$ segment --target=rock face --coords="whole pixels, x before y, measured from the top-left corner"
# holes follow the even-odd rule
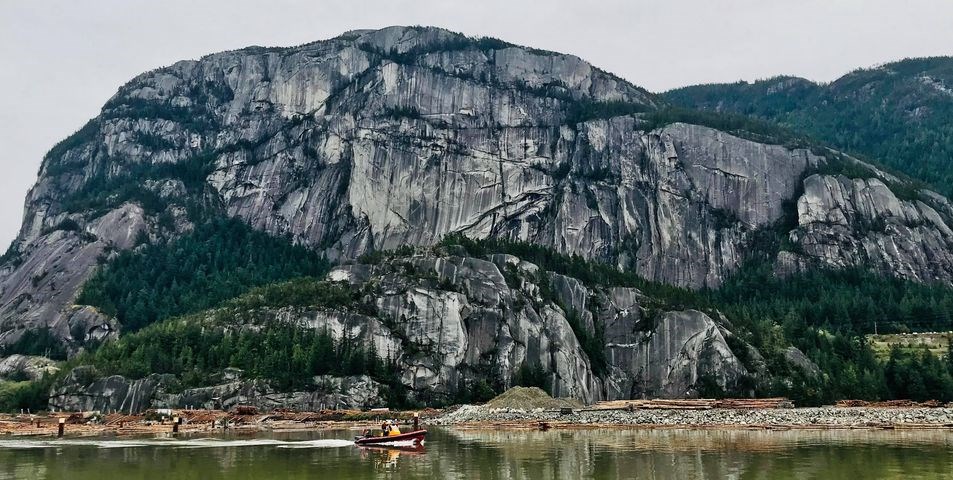
[[[947,199],[861,164],[869,173],[853,179],[833,172],[841,155],[759,142],[771,139],[682,122],[666,123],[653,116],[662,105],[656,96],[573,57],[422,27],[392,27],[374,31],[353,31],[329,40],[288,48],[251,48],[219,53],[144,73],[123,86],[95,119],[50,151],[27,198],[21,232],[0,266],[0,347],[14,346],[27,330],[47,329],[74,354],[88,344],[114,338],[123,327],[90,307],[72,305],[92,270],[119,251],[183,234],[196,222],[226,214],[260,230],[287,237],[345,263],[374,251],[435,244],[449,233],[526,241],[633,271],[647,279],[695,289],[718,286],[739,266],[761,233],[781,231],[790,241],[776,259],[779,274],[808,268],[859,266],[918,281],[953,283],[953,207]],[[764,371],[755,351],[737,355],[729,346],[730,332],[710,313],[646,307],[636,289],[595,287],[504,254],[483,258],[447,254],[404,257],[399,265],[347,265],[332,272],[330,278],[373,290],[362,310],[292,309],[259,310],[244,328],[263,328],[276,320],[361,340],[400,365],[401,381],[418,400],[451,398],[462,389],[483,383],[508,387],[519,369],[541,370],[552,393],[588,401],[645,396],[691,397],[709,388],[731,389]],[[205,404],[219,397],[263,406],[374,404],[373,387],[363,380],[322,380],[331,390],[279,394],[261,382],[236,380],[175,395],[163,392],[161,377],[88,379],[80,375],[52,392],[55,408],[138,410],[156,402]],[[359,391],[345,399],[335,390]]]
[[[47,358],[38,356],[28,356],[15,354],[4,358],[0,358],[0,379],[7,380],[38,380],[47,374],[56,373],[59,369],[55,362]]]
[[[90,221],[85,227],[74,227],[79,230],[59,230],[53,225],[48,233],[21,231],[21,237],[14,246],[16,255],[0,268],[0,344],[7,345],[14,343],[27,328],[48,328],[73,351],[91,339],[102,339],[117,329],[113,321],[90,308],[72,309],[73,301],[79,289],[97,265],[101,256],[113,249],[125,249],[133,246],[136,238],[147,226],[142,207],[132,203],[125,203],[116,209]],[[64,212],[49,221],[64,222],[69,216]],[[78,225],[74,219],[69,226]]]
[[[327,376],[315,377],[316,390],[306,392],[277,392],[264,380],[244,380],[238,379],[219,385],[184,390],[180,393],[167,393],[166,388],[176,380],[172,376],[153,375],[137,380],[131,380],[121,376],[112,376],[95,379],[89,378],[91,373],[86,367],[79,367],[53,387],[50,398],[50,407],[58,410],[73,411],[92,411],[138,413],[151,408],[196,408],[229,410],[238,405],[251,405],[263,411],[270,411],[278,408],[305,411],[315,411],[323,409],[357,409],[385,405],[380,393],[381,385],[367,376],[335,377]]]
[[[805,192],[798,200],[798,228],[790,233],[790,237],[801,249],[800,259],[791,260],[804,269],[819,263],[836,267],[873,267],[909,279],[924,282],[949,282],[953,275],[953,232],[950,220],[953,209],[946,198],[925,193],[918,199],[900,199],[879,179],[850,179],[842,176],[812,175],[804,181]]]
[[[588,286],[576,279],[543,270],[512,255],[490,255],[486,260],[472,257],[427,255],[395,258],[378,265],[347,265],[331,271],[328,278],[346,280],[373,293],[380,320],[362,317],[368,332],[378,332],[381,325],[396,330],[388,341],[401,348],[386,350],[376,346],[400,364],[404,384],[418,396],[444,395],[451,398],[456,389],[480,380],[504,388],[512,386],[521,367],[538,368],[545,372],[547,386],[554,396],[571,397],[587,403],[607,399],[650,397],[696,397],[703,380],[730,391],[744,378],[753,375],[728,346],[721,326],[707,314],[695,310],[660,312],[658,321],[645,318],[644,295],[636,289]],[[603,347],[608,353],[604,365],[595,365],[578,338],[592,334],[604,330]],[[329,315],[288,311],[282,315],[321,329],[327,326],[312,319]],[[366,333],[355,338],[364,342],[378,341],[380,333]]]
[[[608,288],[586,284],[575,278],[546,271],[513,255],[489,255],[486,259],[445,253],[437,254],[428,252],[390,257],[375,264],[351,264],[332,269],[327,278],[351,283],[363,299],[340,310],[321,307],[260,307],[234,315],[209,315],[207,328],[262,331],[280,323],[327,332],[334,338],[373,348],[381,359],[394,366],[411,402],[444,404],[483,386],[499,391],[518,384],[520,370],[540,371],[542,385],[554,395],[590,403],[601,400],[646,397],[697,397],[705,386],[736,392],[745,379],[757,375],[739,360],[725,338],[731,335],[716,319],[701,311],[659,311],[642,305],[651,300],[635,288]],[[157,375],[134,381],[116,377],[83,381],[81,369],[53,390],[56,408],[82,407],[86,409],[168,407],[230,408],[239,404],[256,406],[263,410],[290,408],[301,410],[374,407],[384,404],[384,386],[367,377],[315,377],[309,391],[279,392],[264,379],[242,379],[240,373],[225,371],[220,384],[168,395],[156,381]],[[582,338],[595,338],[595,343],[583,344]],[[739,341],[735,348],[753,348]],[[591,356],[605,350],[605,358]]]
[[[168,376],[154,374],[138,380],[130,381],[121,376],[111,376],[103,378],[95,378],[95,372],[89,367],[78,367],[51,390],[49,404],[50,409],[73,411],[113,411],[135,413],[149,409],[153,397],[160,392],[163,384],[174,380]]]
[[[914,58],[858,69],[830,82],[817,83],[801,78],[782,76],[751,82],[737,82],[730,84],[709,84],[686,87],[664,93],[664,99],[686,107],[721,112],[735,112],[775,122],[837,147],[842,147],[875,159],[894,170],[933,185],[946,195],[953,195],[953,173],[949,160],[953,155],[953,125],[949,121],[953,108],[953,56]]]
[[[0,346],[14,343],[26,328],[48,328],[74,351],[105,332],[80,331],[106,319],[74,328],[68,308],[99,258],[147,239],[170,236],[189,228],[196,205],[242,219],[252,226],[319,249],[335,260],[352,259],[365,252],[407,245],[429,245],[451,232],[526,240],[634,270],[646,278],[694,288],[715,287],[738,266],[754,232],[779,220],[789,202],[798,201],[800,218],[796,241],[805,247],[788,264],[864,265],[914,279],[951,281],[949,228],[953,214],[944,198],[924,193],[932,201],[896,203],[876,180],[850,186],[828,177],[812,177],[802,184],[803,174],[826,161],[808,151],[758,143],[702,126],[677,123],[646,131],[641,114],[615,116],[609,105],[624,105],[627,111],[651,111],[661,104],[653,95],[575,57],[525,48],[490,39],[477,40],[436,28],[392,27],[374,31],[354,31],[332,39],[290,48],[252,48],[215,54],[144,73],[121,88],[96,119],[50,152],[27,199],[21,232],[0,270]],[[420,292],[384,305],[397,309],[403,302],[465,310],[469,306]],[[883,236],[858,232],[855,219],[870,214],[898,219]],[[832,209],[862,215],[827,218]]]
[[[633,324],[625,335],[615,335],[608,346],[609,357],[615,370],[608,394],[609,399],[654,398],[676,398],[699,393],[698,389],[705,380],[722,387],[735,384],[749,373],[727,344],[720,328],[710,317],[699,311],[690,310],[681,312],[667,312],[655,323],[654,328],[643,331],[636,331]]]
[[[280,408],[302,411],[316,411],[326,409],[357,409],[377,407],[387,404],[380,394],[382,386],[377,382],[366,376],[335,377],[329,376],[321,376],[314,379],[317,388],[312,391],[277,392],[263,380],[238,380],[224,384],[202,388],[188,389],[179,394],[160,396],[153,401],[153,405],[158,408],[181,408],[185,407],[229,410],[238,405],[251,405],[262,411],[268,411]]]

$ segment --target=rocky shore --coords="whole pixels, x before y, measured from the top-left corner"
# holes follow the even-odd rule
[[[799,429],[901,428],[953,429],[953,408],[927,408],[829,407],[777,409],[727,409],[687,410],[669,409],[604,410],[575,410],[570,415],[557,410],[534,409],[530,410],[504,408],[494,409],[481,406],[465,405],[428,420],[430,424],[446,426],[479,426],[541,428],[612,427],[705,429],[706,428],[758,428]]]
[[[613,410],[573,409],[571,414],[559,409],[544,409],[490,408],[486,406],[464,405],[446,410],[427,410],[418,412],[425,428],[435,426],[459,429],[590,429],[607,428],[704,430],[710,429],[793,430],[856,429],[920,429],[953,431],[953,408],[825,407],[807,408],[729,409],[651,409]],[[244,432],[340,429],[358,430],[378,427],[381,418],[394,418],[403,424],[410,424],[413,412],[382,412],[326,411],[322,412],[243,414],[207,410],[203,411],[173,411],[161,416],[154,413],[143,415],[84,415],[79,413],[52,415],[0,415],[0,436],[55,436],[58,417],[67,416],[66,436],[104,436],[186,434],[209,434],[228,431]],[[182,417],[181,425],[173,430],[173,417]]]
[[[228,433],[249,433],[275,431],[325,430],[358,430],[378,428],[384,418],[407,428],[413,424],[413,417],[415,413],[424,419],[434,416],[439,411],[428,409],[414,412],[408,411],[382,411],[328,410],[316,412],[294,412],[286,411],[258,412],[252,407],[242,407],[232,411],[214,410],[150,410],[142,414],[103,414],[99,412],[68,412],[9,415],[0,413],[0,437],[45,436],[57,436],[59,419],[64,419],[64,437],[141,436],[188,434],[210,435]]]

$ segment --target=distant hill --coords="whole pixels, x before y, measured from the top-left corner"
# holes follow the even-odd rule
[[[685,107],[749,115],[783,124],[846,151],[870,157],[891,168],[932,185],[938,191],[948,196],[953,194],[953,57],[935,57],[900,61],[873,68],[854,71],[829,84],[818,84],[802,78],[782,76],[753,83],[714,84],[691,86],[664,93],[666,100]]]

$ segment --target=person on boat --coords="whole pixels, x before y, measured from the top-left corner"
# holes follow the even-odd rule
[[[382,436],[388,436],[390,431],[390,427],[389,422],[385,421],[382,425]]]
[[[398,425],[396,421],[394,421],[392,427],[391,425],[388,431],[387,436],[394,436],[401,435]]]

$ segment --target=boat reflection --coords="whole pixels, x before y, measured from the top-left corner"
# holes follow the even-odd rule
[[[421,443],[416,443],[412,445],[358,445],[362,459],[371,460],[378,469],[383,470],[391,470],[395,469],[401,456],[419,456],[426,453],[426,447]]]

